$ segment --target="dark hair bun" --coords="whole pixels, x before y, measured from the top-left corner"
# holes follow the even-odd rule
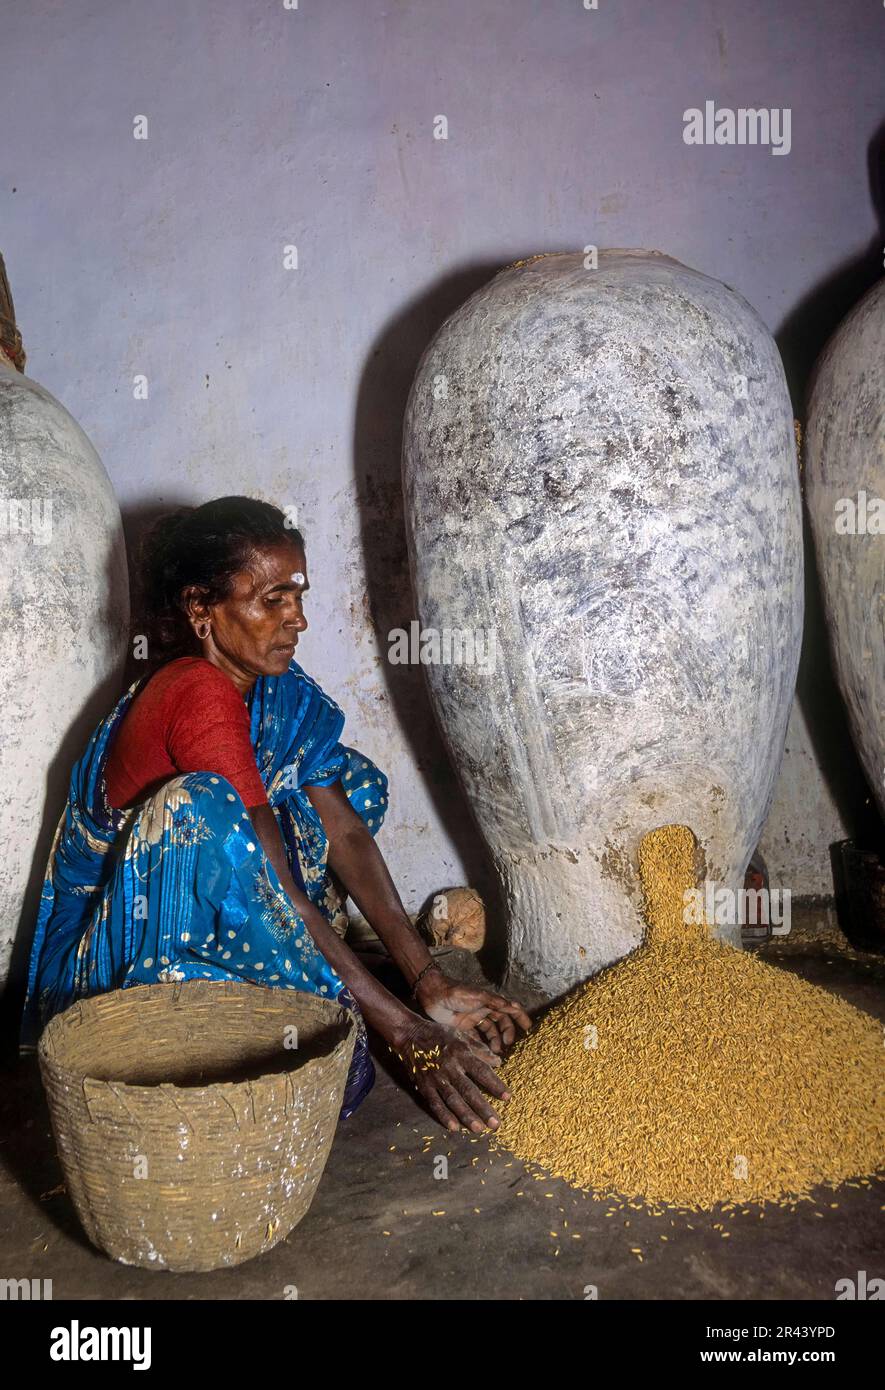
[[[213,500],[197,507],[182,507],[159,518],[144,535],[140,550],[140,575],[144,612],[152,653],[164,661],[193,649],[193,635],[181,601],[182,591],[192,586],[202,589],[209,604],[223,600],[230,592],[233,576],[246,567],[252,551],[285,541],[304,547],[302,532],[287,523],[286,515],[274,505],[250,497],[233,496]]]

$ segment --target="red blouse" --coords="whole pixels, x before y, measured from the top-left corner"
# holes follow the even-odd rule
[[[169,778],[191,771],[208,771],[227,778],[248,807],[268,802],[250,737],[250,717],[243,697],[229,677],[202,657],[184,657],[169,662],[154,674],[133,701],[118,730],[104,769],[109,806],[120,809],[138,801]]]

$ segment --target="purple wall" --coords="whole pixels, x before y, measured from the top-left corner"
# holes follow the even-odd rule
[[[658,248],[740,290],[779,337],[796,390],[820,342],[883,264],[868,164],[881,116],[885,13],[878,0],[600,0],[596,11],[572,0],[304,0],[292,11],[280,0],[35,1],[3,7],[2,246],[29,355],[29,371],[68,405],[97,446],[116,488],[132,535],[163,505],[241,490],[297,506],[309,540],[312,624],[301,659],[347,710],[347,734],[391,772],[393,809],[382,842],[410,908],[436,889],[478,874],[475,844],[429,713],[420,671],[386,664],[387,629],[412,617],[401,522],[398,456],[402,408],[418,355],[441,319],[501,265],[533,252],[595,245]],[[794,711],[785,766],[763,844],[775,879],[798,895],[829,889],[828,842],[839,837],[859,792],[840,708],[827,683],[825,649],[812,605],[803,678],[806,712]],[[685,144],[682,113],[711,99],[718,107],[791,109],[790,153],[757,146]],[[148,117],[148,140],[133,139],[135,117]],[[432,138],[436,116],[447,116],[448,140]],[[135,399],[133,378],[147,376],[149,399]],[[298,269],[284,268],[284,247],[298,246]]]

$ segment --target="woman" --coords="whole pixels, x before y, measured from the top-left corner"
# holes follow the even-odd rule
[[[363,1017],[405,1062],[434,1116],[449,1129],[497,1127],[498,1119],[484,1092],[508,1098],[493,1068],[503,1050],[531,1020],[517,1004],[497,995],[449,981],[410,924],[374,839],[387,807],[387,779],[368,759],[339,742],[344,715],[292,658],[300,635],[307,627],[303,598],[309,587],[303,537],[275,506],[231,496],[163,518],[148,536],[142,560],[151,639],[163,664],[128,691],[97,729],[72,773],[69,800],[50,855],[32,951],[22,1033],[22,1047],[33,1047],[45,1022],[79,997],[158,980],[235,979],[320,994],[352,1008],[360,1025],[341,1115],[352,1114],[375,1080]],[[346,919],[334,879],[339,879],[387,947],[411,988],[419,1014],[382,988],[343,942]]]

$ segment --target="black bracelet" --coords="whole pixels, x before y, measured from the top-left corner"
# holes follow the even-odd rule
[[[411,996],[416,1001],[416,993],[418,985],[426,973],[432,969],[436,969],[441,971],[441,968],[435,960],[431,960],[419,973],[412,987]]]

